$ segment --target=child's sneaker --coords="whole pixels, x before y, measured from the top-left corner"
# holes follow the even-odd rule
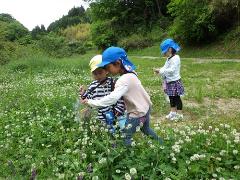
[[[166,114],[166,119],[173,120],[171,119],[175,117],[177,113],[175,112],[170,112],[167,116]]]
[[[176,115],[172,118],[169,120],[176,120],[176,121],[184,119],[183,118],[183,114],[180,114],[176,113]]]

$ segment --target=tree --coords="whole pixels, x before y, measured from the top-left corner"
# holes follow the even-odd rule
[[[69,10],[68,15],[64,16],[58,20],[50,24],[47,30],[50,32],[51,31],[55,32],[59,32],[60,30],[65,29],[68,27],[76,25],[80,23],[88,23],[90,20],[90,18],[88,18],[87,14],[83,6],[79,7],[73,7],[73,8]]]
[[[221,32],[225,31],[232,26],[237,22],[237,12],[239,7],[238,0],[211,0],[213,1],[205,0],[181,0],[183,1],[175,0],[171,0],[171,1],[168,7],[169,8],[169,12],[174,18],[174,23],[171,29],[171,34],[177,38],[188,43],[196,43],[213,40],[217,35]]]
[[[31,32],[31,35],[33,39],[40,39],[42,35],[45,35],[46,34],[46,30],[44,26],[45,25],[41,25],[41,27],[37,26],[34,28],[33,29]]]
[[[0,25],[2,33],[1,33],[4,37],[6,40],[13,41],[17,40],[29,34],[29,33],[28,29],[21,24],[21,23],[14,19],[11,15],[7,14],[0,14]]]

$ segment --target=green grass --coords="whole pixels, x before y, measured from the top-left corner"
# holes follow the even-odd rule
[[[21,59],[0,67],[0,127],[2,131],[0,135],[0,173],[0,177],[4,179],[29,179],[36,171],[38,179],[54,178],[75,179],[83,174],[86,179],[98,178],[103,179],[123,179],[129,174],[131,168],[136,168],[138,174],[130,175],[135,179],[162,179],[168,178],[175,179],[210,179],[217,175],[218,178],[233,179],[239,179],[240,148],[238,139],[240,124],[239,102],[240,96],[240,62],[213,62],[209,61],[201,62],[191,59],[182,59],[181,73],[186,93],[183,99],[183,103],[185,120],[180,122],[170,122],[163,119],[169,110],[169,105],[166,101],[161,86],[161,78],[153,73],[152,68],[164,65],[164,59],[144,59],[134,56],[130,56],[137,67],[138,75],[144,86],[151,96],[153,104],[152,119],[152,125],[159,135],[163,137],[165,141],[163,147],[149,138],[142,137],[138,132],[134,139],[135,146],[129,149],[122,145],[122,139],[116,136],[113,138],[108,135],[97,121],[93,119],[85,123],[74,123],[74,105],[76,101],[79,84],[89,84],[91,80],[91,75],[88,68],[88,62],[95,52],[90,52],[83,56],[60,59],[53,59],[43,56]],[[117,143],[117,149],[112,145]],[[200,155],[200,159],[193,159]],[[143,53],[137,51],[137,55]],[[93,168],[92,173],[88,170]]]

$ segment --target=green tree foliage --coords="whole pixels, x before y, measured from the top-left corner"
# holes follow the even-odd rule
[[[27,28],[26,28],[20,23],[14,19],[11,15],[7,14],[0,14],[0,65],[2,65],[8,63],[12,58],[18,56],[22,56],[16,52],[17,49],[19,45],[18,42],[21,41],[23,42],[23,39],[29,35]]]
[[[46,34],[47,32],[44,25],[41,25],[41,27],[37,26],[31,31],[32,40],[33,39],[40,39],[41,36]]]
[[[106,47],[117,42],[117,40],[122,38],[136,33],[141,34],[145,34],[151,31],[155,23],[159,22],[159,19],[167,15],[166,10],[166,6],[169,1],[167,0],[100,0],[96,1],[90,1],[91,16],[93,23],[93,31],[92,29],[93,42],[100,48]],[[144,36],[140,35],[139,39]],[[129,47],[133,47],[131,44]]]
[[[92,34],[92,38],[93,42],[98,48],[103,50],[104,49],[112,45],[116,45],[118,40],[116,35],[111,27],[111,23],[108,21],[99,21],[94,23],[91,30]]]
[[[197,42],[201,42],[214,39],[219,33],[224,31],[230,27],[237,22],[237,9],[239,8],[238,1],[239,0],[181,0],[172,0],[168,6],[169,12],[174,18],[174,23],[171,28],[171,32],[170,34],[179,39],[186,42],[190,43]]]
[[[29,32],[27,28],[26,28],[20,23],[14,19],[11,15],[7,14],[0,14],[0,26],[1,34],[6,40],[10,41],[14,41],[19,39],[29,34]]]
[[[38,46],[45,52],[49,55],[55,57],[59,58],[62,57],[70,56],[74,54],[83,54],[85,53],[85,49],[82,44],[81,44],[77,42],[70,42],[66,41],[65,37],[59,35],[55,33],[49,33],[48,35],[42,36],[40,40],[38,42]]]
[[[75,41],[75,40],[84,42],[90,40],[91,38],[90,24],[86,23],[88,24],[80,24],[73,26],[71,26],[61,31],[60,34],[64,36],[67,40],[71,41]]]
[[[87,16],[85,12],[85,10],[82,5],[81,7],[75,7],[70,10],[69,9],[68,15],[64,16],[58,20],[50,24],[47,30],[57,32],[70,26],[76,25],[80,23],[85,23],[89,22],[89,18]]]
[[[109,21],[114,29],[114,31],[123,33],[127,34],[131,34],[132,32],[141,31],[145,30],[148,31],[152,28],[152,24],[158,20],[164,13],[165,15],[164,9],[168,1],[164,0],[160,1],[156,0],[120,0],[122,1],[116,0],[102,0],[91,3],[90,7],[91,7],[93,21]]]

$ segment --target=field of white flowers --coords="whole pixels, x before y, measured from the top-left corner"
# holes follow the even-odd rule
[[[164,62],[159,59],[153,60],[133,59],[138,69],[139,77],[151,96],[153,103],[152,126],[155,130],[164,140],[164,145],[160,144],[138,132],[134,138],[131,148],[126,148],[123,144],[121,133],[117,133],[113,136],[109,135],[106,129],[94,118],[79,123],[74,121],[75,116],[74,105],[76,101],[78,85],[91,83],[91,77],[88,71],[88,62],[93,53],[84,56],[68,59],[56,60],[42,57],[20,60],[1,67],[0,76],[0,168],[0,178],[9,179],[95,179],[128,179],[163,179],[167,180],[174,179],[222,179],[240,179],[240,115],[239,110],[240,90],[240,63],[228,62],[210,63],[198,63],[191,60],[182,60],[182,75],[186,90],[186,94],[183,99],[185,120],[178,122],[169,122],[163,118],[168,111],[168,105],[160,88],[160,78],[155,76],[152,71],[153,67],[161,66]]]

